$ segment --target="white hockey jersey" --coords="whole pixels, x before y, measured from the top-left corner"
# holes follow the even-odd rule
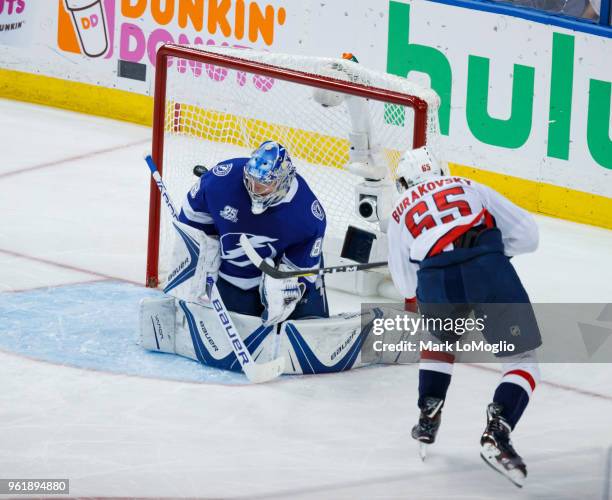
[[[491,189],[466,178],[448,176],[436,177],[411,187],[400,196],[395,204],[388,224],[389,267],[392,278],[397,288],[404,297],[410,298],[416,295],[418,263],[424,259],[453,249],[453,241],[472,227],[481,224],[499,228],[501,232],[506,255],[511,256],[534,251],[538,244],[538,228],[531,214],[517,206]]]

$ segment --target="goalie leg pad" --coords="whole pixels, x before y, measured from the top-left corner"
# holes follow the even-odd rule
[[[215,312],[211,309],[195,303],[179,300],[177,304],[177,315],[181,320],[180,326],[177,330],[177,354],[199,361],[205,365],[227,370],[240,372],[242,370],[239,362],[235,355],[226,332],[219,322]],[[272,354],[274,350],[274,326],[264,327],[261,322],[261,318],[234,313],[229,313],[244,344],[255,360],[260,363],[272,360]]]
[[[365,313],[339,314],[329,318],[292,320],[282,324],[279,334],[275,325],[264,327],[259,317],[230,313],[244,344],[259,364],[270,361],[281,355],[285,358],[284,374],[313,374],[339,372],[376,363],[392,363],[413,362],[414,360],[399,359],[394,355],[392,360],[372,349],[373,342],[380,339],[372,333],[373,319],[382,317],[382,311],[377,308]],[[175,353],[209,366],[234,371],[242,371],[234,354],[226,333],[218,321],[213,310],[205,306],[168,297],[160,299],[145,299],[141,302],[140,311],[141,345],[146,349],[159,352]]]
[[[400,330],[380,328],[386,319],[394,319],[398,317],[413,318],[420,321],[420,314],[406,311],[402,308],[398,309],[393,304],[378,304],[371,312],[377,323],[376,327],[366,341],[362,349],[362,361],[367,362],[385,364],[411,364],[418,363],[420,358],[420,352],[418,348],[418,342],[429,334],[423,330]]]
[[[145,349],[153,351],[169,353],[175,353],[175,327],[176,311],[174,298],[170,297],[165,297],[161,298],[146,298],[141,300],[139,310],[140,336],[138,343]]]
[[[200,362],[205,365],[234,371],[242,371],[227,337],[213,310],[206,306],[180,300],[168,296],[163,298],[143,299],[140,305],[140,345],[147,350],[159,352],[172,353]],[[245,345],[259,363],[273,360],[275,347],[275,327],[263,327],[259,317],[230,313],[233,320]]]
[[[374,317],[373,313],[366,313],[364,317],[361,313],[344,313],[327,318],[286,321],[283,325],[280,350],[280,355],[286,358],[285,374],[313,374],[338,372],[356,368],[377,362],[377,359],[364,360],[361,355],[362,347],[372,333],[372,321]]]

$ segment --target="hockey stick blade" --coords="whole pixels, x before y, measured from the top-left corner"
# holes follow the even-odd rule
[[[285,279],[295,277],[300,277],[316,275],[332,274],[340,272],[354,272],[383,267],[387,266],[388,262],[384,261],[361,264],[354,264],[290,271],[282,271],[277,269],[266,262],[263,259],[256,251],[252,245],[246,234],[241,234],[239,241],[247,256],[252,263],[265,274],[277,279]]]
[[[266,363],[256,364],[248,366],[243,366],[243,370],[251,383],[264,383],[273,380],[281,375],[284,370],[285,362],[284,357],[280,357]]]

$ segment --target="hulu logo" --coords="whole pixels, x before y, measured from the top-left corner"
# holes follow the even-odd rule
[[[510,118],[502,119],[491,116],[488,111],[489,96],[490,58],[468,54],[467,91],[465,98],[466,122],[473,136],[480,142],[509,149],[521,148],[530,136],[534,119],[547,119],[547,156],[563,160],[570,159],[570,129],[572,114],[574,67],[574,36],[554,32],[552,43],[551,68],[542,68],[537,71],[550,71],[550,96],[548,117],[534,117],[533,109],[535,73],[537,68],[514,63]],[[387,72],[406,77],[410,71],[418,71],[429,75],[432,87],[441,98],[439,117],[441,133],[448,136],[450,132],[451,98],[453,70],[449,60],[441,51],[429,46],[410,43],[410,5],[391,0],[389,10],[389,30]],[[590,78],[586,140],[591,156],[601,166],[612,170],[612,140],[610,136],[610,112],[612,83]]]

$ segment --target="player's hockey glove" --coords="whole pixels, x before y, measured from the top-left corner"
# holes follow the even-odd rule
[[[280,323],[289,317],[302,297],[305,290],[305,284],[299,282],[299,278],[279,279],[275,279],[267,275],[264,275],[260,285],[260,295],[262,303],[265,308],[262,318],[264,326],[267,326]],[[292,270],[293,268],[280,263],[279,269],[284,270]]]

